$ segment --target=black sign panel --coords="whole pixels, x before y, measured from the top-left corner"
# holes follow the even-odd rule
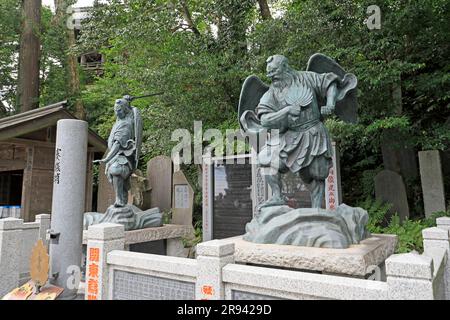
[[[252,174],[252,169],[248,157],[245,164],[229,164],[216,162],[214,165],[214,179],[213,221],[213,239],[221,239],[245,234],[245,224],[251,221],[253,208],[251,196]]]

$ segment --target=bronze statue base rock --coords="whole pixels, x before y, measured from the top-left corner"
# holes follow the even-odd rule
[[[145,211],[140,210],[139,208],[133,205],[127,205],[123,207],[117,207],[110,205],[104,214],[96,212],[88,212],[84,214],[84,219],[83,226],[86,231],[90,225],[108,222],[109,223],[115,223],[124,225],[125,231],[153,227],[158,227],[162,226],[162,214],[158,208],[152,208]]]
[[[332,211],[318,208],[304,208],[294,209],[287,206],[274,206],[261,208],[258,213],[251,222],[246,225],[246,233],[243,238],[244,240],[255,243],[290,245],[326,248],[347,248],[353,244],[357,244],[362,240],[370,236],[365,227],[369,219],[367,211],[361,208],[355,208],[342,204]]]

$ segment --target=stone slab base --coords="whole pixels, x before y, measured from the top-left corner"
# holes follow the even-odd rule
[[[352,245],[346,249],[336,249],[305,247],[288,245],[266,244],[262,244],[254,243],[243,240],[241,236],[230,238],[220,240],[223,241],[235,243],[235,259],[236,263],[241,263],[312,271],[340,275],[338,274],[363,277],[369,273],[372,273],[374,266],[379,266],[394,252],[397,244],[397,236],[393,235],[383,235],[373,234],[372,236],[360,242],[360,244]]]
[[[146,242],[166,239],[181,238],[189,236],[193,233],[193,228],[190,226],[182,225],[166,224],[162,226],[128,231],[125,232],[125,243],[126,245]],[[87,229],[83,233],[83,244],[87,244]]]

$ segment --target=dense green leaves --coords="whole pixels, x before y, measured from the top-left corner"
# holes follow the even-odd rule
[[[107,136],[114,120],[113,100],[125,94],[138,95],[164,91],[162,96],[134,101],[143,112],[144,126],[143,160],[162,154],[169,154],[175,142],[171,142],[171,133],[177,128],[185,128],[192,132],[194,120],[202,121],[203,129],[214,128],[225,129],[238,127],[236,112],[241,85],[246,76],[253,73],[265,80],[265,62],[268,56],[278,53],[286,55],[295,69],[304,70],[309,57],[317,51],[335,58],[347,71],[357,75],[359,83],[359,124],[349,125],[332,118],[327,121],[328,128],[341,149],[342,178],[345,202],[354,203],[373,194],[373,177],[382,167],[380,144],[384,132],[398,132],[404,142],[417,149],[448,149],[450,138],[450,69],[449,56],[450,2],[446,0],[384,0],[377,3],[381,10],[381,29],[369,30],[365,22],[369,15],[366,11],[372,0],[286,0],[270,1],[274,19],[262,20],[255,0],[153,0],[108,0],[94,8],[90,20],[84,24],[77,48],[67,48],[61,27],[51,23],[51,13],[44,9],[42,30],[43,41],[41,105],[68,98],[67,75],[64,62],[69,49],[79,53],[97,50],[106,56],[102,77],[86,74],[82,94],[90,125],[103,136]],[[14,75],[19,27],[18,4],[16,0],[3,0],[0,4],[0,79],[2,88],[7,88],[6,101],[14,105]],[[192,166],[192,177],[197,169]]]

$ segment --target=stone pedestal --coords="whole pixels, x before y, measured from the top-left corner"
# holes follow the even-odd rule
[[[314,271],[329,274],[333,274],[360,277],[365,277],[383,264],[386,259],[394,253],[397,242],[397,237],[393,235],[373,235],[357,244],[344,249],[318,248],[286,245],[266,244],[259,244],[246,241],[242,239],[242,236],[220,240],[235,244],[235,262],[240,263],[300,270],[305,271]]]

